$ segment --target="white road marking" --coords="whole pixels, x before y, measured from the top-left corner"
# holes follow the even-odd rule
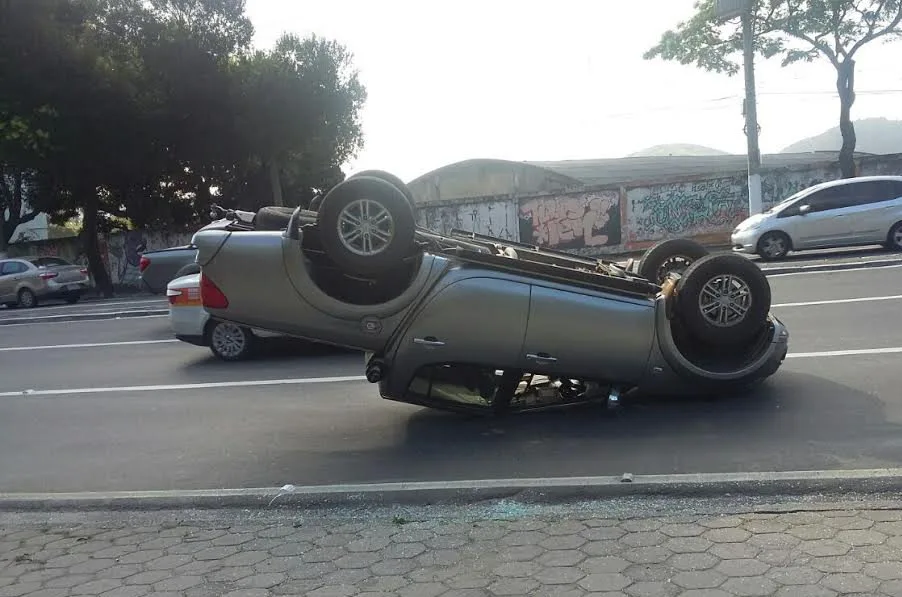
[[[127,301],[88,301],[73,305],[54,305],[40,306],[39,312],[63,309],[67,309],[73,312],[78,312],[92,308],[104,308],[109,306],[124,305],[134,305],[157,304],[165,307],[168,303],[165,298],[153,299]],[[0,310],[0,313],[18,311],[17,309]]]
[[[787,358],[814,358],[840,356],[853,356],[877,354],[891,354],[902,353],[902,347],[888,347],[886,348],[860,349],[842,350],[831,351],[809,352],[791,353],[787,355]]]
[[[839,274],[848,272],[865,271],[871,271],[878,272],[885,269],[896,268],[902,267],[902,263],[897,265],[891,265],[864,267],[860,267],[832,270],[808,271],[781,273],[782,274],[768,274],[767,277],[769,278],[804,275],[816,275]],[[768,269],[761,268],[766,274]]]
[[[16,321],[20,319],[27,319],[31,322],[36,323],[40,323],[56,321],[62,321],[69,322],[68,318],[75,316],[85,317],[90,316],[96,318],[105,317],[108,319],[113,319],[126,318],[122,315],[140,313],[147,313],[151,309],[139,309],[135,310],[130,310],[106,312],[102,312],[89,311],[73,314],[67,314],[43,316],[34,316],[24,315],[20,317],[13,317],[3,318],[4,321]]]
[[[837,299],[802,302],[787,303],[773,304],[772,307],[777,308],[809,306],[850,303],[876,301],[893,300],[902,299],[902,295],[891,295],[889,296],[864,297],[847,299]]]
[[[63,344],[59,345],[26,346],[22,347],[0,347],[0,352],[32,351],[38,350],[85,348],[140,345],[157,344],[172,343],[181,342],[176,339],[165,339],[161,340],[124,341],[116,342],[90,343]]]
[[[0,330],[11,327],[16,327],[38,325],[70,325],[84,323],[94,323],[115,321],[128,320],[141,320],[151,318],[160,318],[169,317],[168,313],[159,315],[147,315],[128,317],[120,317],[104,319],[85,319],[69,321],[39,321],[27,323],[0,324]]]
[[[341,376],[337,377],[303,378],[217,382],[181,384],[92,388],[59,389],[12,391],[0,392],[0,398],[28,396],[41,396],[75,394],[90,394],[124,392],[170,391],[221,388],[288,385],[318,384],[360,381],[366,381],[366,376]]]

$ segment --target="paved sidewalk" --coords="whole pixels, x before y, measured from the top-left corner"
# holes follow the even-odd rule
[[[902,597],[902,509],[812,509],[808,505],[786,513],[693,514],[669,515],[669,508],[651,508],[668,516],[628,515],[627,510],[601,502],[564,511],[511,504],[452,509],[424,509],[415,521],[385,512],[317,513],[284,511],[45,514],[0,514],[0,596],[64,597],[77,595],[130,596],[157,595],[260,597],[268,595],[458,597],[491,595],[645,597],[657,596],[714,597],[769,595],[796,597],[888,595]]]

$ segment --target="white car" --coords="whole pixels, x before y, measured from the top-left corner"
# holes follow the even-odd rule
[[[171,327],[177,339],[194,345],[208,347],[215,356],[225,361],[237,361],[246,359],[254,354],[260,338],[281,336],[278,334],[249,328],[226,322],[213,321],[202,305],[200,290],[200,274],[190,274],[176,278],[168,283],[166,292],[169,303],[169,316]]]
[[[767,211],[747,218],[734,229],[731,235],[733,251],[758,255],[765,260],[781,259],[790,251],[858,246],[881,244],[893,250],[902,250],[902,176],[869,176],[830,181],[807,188],[791,196]]]

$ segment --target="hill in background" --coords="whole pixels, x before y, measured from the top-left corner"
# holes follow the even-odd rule
[[[700,156],[723,155],[729,155],[727,152],[699,145],[689,144],[661,144],[638,151],[627,156],[628,157],[647,157],[670,156]]]
[[[889,154],[902,153],[902,121],[879,118],[871,118],[854,121],[856,137],[856,152],[879,154]],[[783,149],[780,153],[804,153],[816,151],[839,151],[842,145],[841,134],[838,125],[818,135],[797,141]]]

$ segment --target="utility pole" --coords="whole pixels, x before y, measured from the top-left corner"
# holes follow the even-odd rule
[[[756,98],[756,89],[754,69],[754,31],[751,13],[747,10],[742,16],[745,87],[744,113],[745,117],[745,131],[747,138],[748,172],[749,207],[749,216],[760,213],[762,209],[761,170],[758,136],[758,124]]]
[[[752,15],[753,0],[716,0],[715,7],[716,18],[723,22],[740,15],[742,23],[742,28],[744,63],[745,97],[743,104],[743,112],[745,119],[744,131],[747,137],[748,185],[749,196],[748,200],[749,216],[762,212],[761,169],[760,153],[758,140],[759,134],[756,99],[756,88],[754,70],[754,27]]]

